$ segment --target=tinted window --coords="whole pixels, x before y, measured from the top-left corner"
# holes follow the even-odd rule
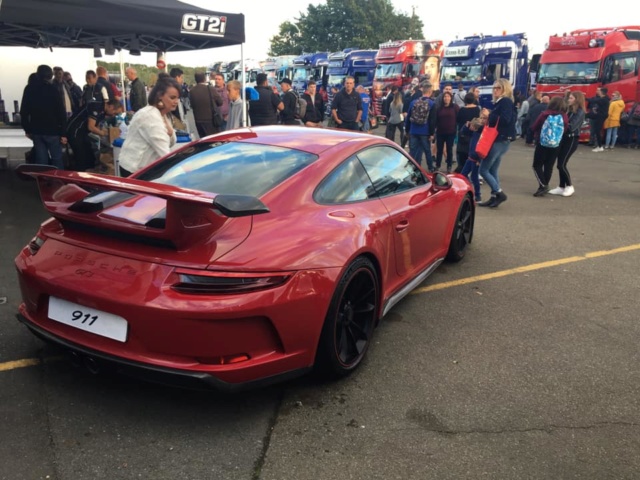
[[[386,196],[401,192],[425,184],[426,180],[422,173],[415,163],[399,151],[391,147],[384,146],[370,148],[358,153],[358,157],[372,182],[376,193],[380,196]]]
[[[137,178],[144,180],[207,192],[222,194],[250,195],[258,197],[279,184],[316,160],[317,156],[306,152],[273,146],[230,142],[224,143],[199,144],[171,156]]]
[[[351,157],[342,164],[324,179],[316,191],[314,197],[317,202],[325,204],[331,204],[352,202],[365,200],[371,197],[377,196],[363,167],[356,157]]]

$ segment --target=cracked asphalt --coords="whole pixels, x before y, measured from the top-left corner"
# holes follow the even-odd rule
[[[0,480],[169,479],[292,480],[355,479],[640,479],[640,398],[638,305],[640,249],[614,250],[640,244],[640,155],[636,149],[596,153],[581,145],[569,164],[577,192],[572,198],[531,197],[536,187],[531,165],[533,151],[520,141],[513,143],[501,166],[502,185],[510,199],[496,210],[478,209],[475,237],[467,258],[458,265],[444,264],[422,287],[505,271],[505,275],[408,296],[394,308],[379,327],[364,365],[349,378],[330,383],[310,376],[269,388],[234,395],[176,390],[119,377],[94,375],[71,365],[56,349],[44,345],[14,319],[20,299],[12,260],[46,217],[33,184],[19,182],[10,171],[0,171],[0,274],[0,316]],[[586,256],[523,272],[515,272],[516,267]]]

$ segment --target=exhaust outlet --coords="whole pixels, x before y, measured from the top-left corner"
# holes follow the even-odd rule
[[[99,373],[100,369],[100,368],[97,361],[93,358],[85,355],[84,360],[84,365],[90,373],[94,374],[94,375]]]

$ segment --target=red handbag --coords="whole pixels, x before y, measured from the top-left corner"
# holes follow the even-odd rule
[[[491,128],[488,124],[483,127],[483,130],[479,139],[476,146],[476,153],[479,158],[483,159],[487,157],[498,135],[498,129],[499,117],[495,126]]]

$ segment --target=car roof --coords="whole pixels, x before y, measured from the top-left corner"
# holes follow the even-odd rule
[[[356,142],[365,145],[380,143],[385,143],[385,138],[354,131],[296,126],[275,126],[250,127],[226,132],[206,138],[203,142],[213,142],[222,140],[271,145],[299,150],[318,155],[324,151],[337,145],[348,142]]]

